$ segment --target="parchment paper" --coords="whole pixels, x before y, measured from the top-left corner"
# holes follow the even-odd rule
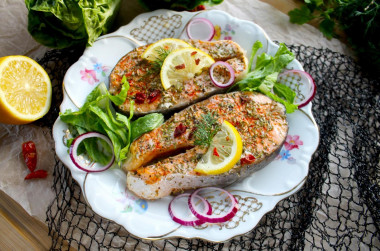
[[[54,143],[49,128],[41,128],[30,125],[14,126],[0,124],[0,188],[15,200],[31,215],[44,222],[46,218],[46,210],[53,197],[51,189],[52,183],[52,170],[55,162],[54,157]],[[255,22],[263,28],[272,40],[293,44],[302,44],[318,48],[328,48],[334,51],[350,55],[354,55],[347,47],[337,39],[327,40],[315,27],[308,25],[299,26],[290,23],[288,16],[265,3],[255,0],[224,0],[223,4],[208,9],[219,9],[239,18]],[[8,55],[26,55],[35,59],[42,57],[48,49],[34,41],[27,31],[27,11],[24,0],[1,0],[0,5],[0,57]],[[46,170],[50,173],[47,179],[41,180],[23,181],[28,171],[22,160],[21,151],[21,143],[28,140],[35,141],[39,156],[37,168]],[[145,11],[139,4],[137,0],[125,0],[122,4],[115,28],[128,23],[139,14]]]

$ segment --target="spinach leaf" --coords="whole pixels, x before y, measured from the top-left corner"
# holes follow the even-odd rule
[[[150,131],[159,126],[164,122],[164,117],[162,114],[158,113],[153,113],[146,115],[143,117],[141,117],[132,122],[131,139],[132,142],[143,134]]]

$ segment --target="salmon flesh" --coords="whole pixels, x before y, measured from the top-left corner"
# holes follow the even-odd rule
[[[214,95],[206,100],[190,106],[175,114],[159,127],[135,140],[131,145],[127,160],[123,163],[123,167],[127,172],[127,187],[138,196],[145,199],[158,199],[177,192],[202,187],[228,185],[262,168],[275,158],[279,152],[285,140],[288,130],[285,107],[262,94],[254,92],[230,92],[232,93]],[[193,136],[199,122],[203,119],[202,114],[213,113],[220,124],[225,120],[229,122],[238,130],[243,142],[243,152],[240,159],[230,171],[217,175],[204,175],[194,171],[198,162],[207,149],[195,144]]]
[[[220,88],[212,84],[209,73],[209,68],[204,68],[201,73],[197,74],[194,78],[186,80],[182,83],[181,88],[173,86],[165,90],[161,84],[160,73],[152,62],[140,57],[149,45],[144,45],[133,50],[121,58],[112,71],[110,75],[110,86],[109,90],[111,94],[115,95],[119,93],[121,89],[121,80],[125,75],[130,85],[128,96],[124,103],[118,107],[122,112],[129,113],[131,100],[135,102],[133,111],[136,116],[154,112],[166,113],[181,109],[189,105],[205,99],[215,94],[224,92],[226,89]],[[187,40],[190,45],[203,51],[210,55],[216,61],[224,61],[230,64],[234,70],[237,81],[246,75],[248,65],[244,50],[235,42],[228,40],[213,41]]]

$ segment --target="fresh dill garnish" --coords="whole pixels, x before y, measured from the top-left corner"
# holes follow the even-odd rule
[[[196,129],[194,133],[195,145],[199,145],[207,147],[209,147],[211,143],[213,138],[216,134],[220,130],[221,126],[214,114],[210,112],[206,114],[202,114],[202,120],[197,124]]]
[[[155,72],[159,72],[161,69],[163,63],[166,57],[170,54],[171,50],[160,47],[160,48],[155,49],[156,54],[157,52],[157,56],[156,58],[152,63],[152,69],[149,71]]]
[[[156,58],[152,61],[149,62],[150,66],[147,71],[138,81],[143,81],[149,76],[159,74],[163,63],[165,59],[170,53],[173,50],[169,49],[161,48],[156,48],[155,50],[156,54]]]

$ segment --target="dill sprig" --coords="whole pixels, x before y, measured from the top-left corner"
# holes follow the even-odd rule
[[[166,57],[170,54],[171,50],[170,49],[166,49],[161,47],[162,48],[158,48],[154,51],[157,53],[157,57],[156,58],[152,63],[152,67],[151,71],[154,72],[159,72],[161,69],[163,63]]]
[[[202,119],[197,125],[197,127],[194,133],[195,142],[195,145],[199,145],[207,147],[209,147],[211,143],[213,138],[220,129],[222,127],[216,118],[214,113],[210,113],[204,114],[202,114]]]

